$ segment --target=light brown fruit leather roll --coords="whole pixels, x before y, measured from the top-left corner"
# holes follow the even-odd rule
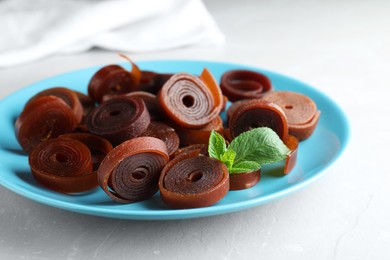
[[[257,171],[239,173],[231,174],[229,174],[230,188],[228,189],[233,190],[238,190],[247,189],[254,186],[255,185],[260,181],[261,177],[261,171],[259,170],[255,170]]]
[[[212,205],[216,203],[226,195],[229,189],[229,175],[227,167],[221,161],[209,157],[200,155],[198,150],[193,150],[185,153],[181,153],[168,163],[164,168],[161,174],[159,182],[160,195],[163,201],[170,207],[180,209],[204,207]]]
[[[200,128],[209,123],[218,116],[222,109],[224,102],[221,91],[217,83],[209,71],[205,68],[200,77],[195,76],[187,73],[181,73],[173,75],[164,85],[158,94],[158,98],[160,106],[169,120],[182,127],[187,128]]]
[[[289,135],[288,135],[284,141],[284,144],[290,149],[290,153],[288,154],[286,159],[283,173],[286,174],[288,174],[295,166],[297,161],[298,155],[298,151],[299,141],[295,136]]]
[[[301,141],[309,138],[312,134],[317,125],[321,112],[318,110],[314,101],[308,97],[302,94],[294,92],[288,91],[276,91],[265,94],[262,99],[273,102],[281,107],[285,113],[289,130],[289,134],[293,135]]]
[[[194,144],[205,144],[207,145],[209,141],[211,131],[214,130],[219,133],[223,135],[223,124],[222,117],[218,116],[208,124],[199,129],[195,129],[183,128],[178,126],[174,126],[180,138],[180,142],[181,146],[186,146]]]

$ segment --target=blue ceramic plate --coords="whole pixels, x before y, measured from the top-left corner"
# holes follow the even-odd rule
[[[348,143],[350,134],[348,122],[344,113],[330,98],[308,85],[294,79],[276,73],[242,65],[202,61],[178,61],[151,61],[137,62],[141,69],[167,73],[184,72],[200,74],[203,68],[207,67],[218,80],[225,71],[233,69],[249,69],[259,71],[269,76],[276,90],[289,90],[302,93],[313,99],[322,113],[317,127],[314,133],[308,140],[301,142],[299,148],[297,165],[288,176],[278,177],[269,173],[279,169],[275,166],[262,167],[262,180],[250,189],[238,191],[231,191],[219,202],[213,206],[195,209],[173,210],[166,207],[157,193],[152,199],[142,202],[124,205],[111,201],[105,193],[99,188],[81,195],[66,195],[50,191],[36,183],[30,172],[27,157],[21,150],[14,133],[14,122],[28,99],[36,93],[44,89],[56,86],[65,86],[86,93],[88,83],[91,77],[100,67],[93,67],[64,74],[47,79],[31,85],[11,95],[0,101],[0,184],[9,189],[25,197],[44,204],[76,212],[113,218],[155,220],[178,219],[201,217],[227,213],[241,210],[259,205],[280,198],[306,186],[323,175],[340,159]],[[123,64],[124,67],[130,68],[129,64]]]

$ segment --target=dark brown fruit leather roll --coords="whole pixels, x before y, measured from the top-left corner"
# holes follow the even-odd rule
[[[281,140],[283,140],[287,137],[288,131],[287,123],[286,118],[282,109],[277,105],[272,103],[265,100],[255,99],[241,102],[241,103],[233,112],[229,121],[229,126],[232,138],[236,137],[243,132],[248,131],[254,128],[261,127],[269,127],[277,133]]]
[[[165,83],[173,74],[162,74],[150,71],[142,71],[141,73],[141,77],[139,85],[139,90],[142,91],[148,92],[153,94],[157,94]]]
[[[54,138],[46,141],[38,145],[29,155],[29,162],[32,174],[38,183],[54,191],[65,193],[77,193],[87,191],[97,187],[97,180],[96,173],[93,172],[92,159],[90,151],[86,145],[79,141],[65,138]]]
[[[158,105],[157,96],[151,93],[150,93],[143,91],[133,91],[135,92],[131,92],[119,95],[105,95],[102,100],[104,102],[110,99],[120,96],[124,96],[131,97],[140,98],[145,102],[146,108],[147,108],[152,119],[161,119],[162,117],[160,109]]]
[[[88,86],[88,94],[93,100],[100,103],[104,95],[111,94],[120,94],[127,93],[132,91],[137,90],[140,80],[141,76],[141,72],[136,64],[132,62],[129,58],[123,55],[119,55],[131,62],[132,68],[131,73],[122,67],[117,65],[111,65],[105,66],[96,72],[91,79]]]
[[[230,190],[239,190],[246,189],[252,187],[257,184],[260,180],[261,176],[261,172],[262,171],[259,170],[255,171],[249,172],[230,174],[229,176],[230,186]]]
[[[127,140],[141,135],[146,130],[150,123],[150,116],[143,100],[138,98],[119,96],[102,103],[89,114],[87,122],[88,130],[92,133],[103,137],[107,139],[115,146]]]
[[[233,102],[228,108],[227,111],[226,115],[227,117],[227,121],[228,123],[231,119],[233,114],[236,109],[237,108],[242,104],[249,101],[249,99],[243,99],[245,100],[241,100]]]
[[[85,144],[89,149],[91,153],[93,165],[93,171],[97,171],[98,167],[100,166],[101,162],[104,158],[113,148],[112,144],[107,140],[99,136],[88,133],[68,133],[70,134],[65,134],[58,137],[61,138],[66,138],[70,139],[77,140]]]
[[[285,113],[289,130],[289,134],[296,136],[300,140],[304,140],[310,137],[314,130],[318,122],[320,115],[320,111],[318,110],[314,101],[308,97],[302,94],[294,92],[288,91],[276,91],[271,93],[271,92],[264,95],[263,99],[268,101],[273,102],[281,107]]]
[[[185,128],[200,128],[209,123],[218,116],[221,111],[224,104],[223,96],[219,87],[210,72],[206,69],[204,69],[200,77],[185,73],[174,74],[164,85],[158,95],[159,104],[167,117],[176,124]]]
[[[162,140],[152,137],[138,137],[123,143],[116,147],[105,157],[98,170],[98,178],[99,184],[109,197],[115,201],[122,203],[130,203],[145,200],[153,196],[158,190],[158,182],[161,171],[169,160],[169,157],[166,145]]]
[[[224,73],[221,78],[220,84],[222,92],[230,101],[235,101],[243,99],[252,99],[259,98],[266,93],[272,90],[271,82],[268,77],[261,73],[253,71],[247,70],[232,70]]]
[[[63,100],[66,104],[70,106],[74,114],[76,121],[77,125],[81,122],[83,114],[83,108],[81,103],[78,97],[76,92],[70,89],[63,87],[54,87],[42,91],[33,96],[27,103],[26,106],[33,100],[40,97],[49,96],[55,96]]]
[[[88,96],[83,93],[76,91],[75,92],[82,106],[83,111],[82,114],[82,119],[80,123],[77,128],[81,131],[86,132],[88,131],[87,124],[87,118],[90,112],[94,109],[95,105],[94,101]]]
[[[51,138],[57,137],[62,134],[69,133],[73,131],[77,125],[77,121],[71,108],[61,98],[54,96],[44,96],[35,98],[28,103],[24,108],[24,109],[15,122],[15,131],[17,139],[23,150],[28,153],[38,144]]]
[[[166,144],[170,158],[172,158],[176,151],[178,150],[180,142],[179,137],[176,132],[173,128],[161,122],[152,121],[149,125],[148,127],[142,135],[143,136],[148,136],[157,138],[161,140]]]
[[[200,151],[196,151],[181,154],[169,162],[164,168],[161,174],[159,182],[160,195],[163,201],[170,207],[179,209],[205,207],[215,204],[225,196],[229,189],[229,175],[227,167],[221,162],[213,158],[205,156],[198,156]]]

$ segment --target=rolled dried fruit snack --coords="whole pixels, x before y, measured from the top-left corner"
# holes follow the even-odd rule
[[[141,71],[141,77],[139,85],[139,90],[154,94],[157,94],[165,83],[173,74],[162,73],[158,73],[150,71]]]
[[[297,162],[298,155],[298,151],[299,141],[295,136],[290,135],[289,134],[285,140],[284,139],[284,143],[290,150],[290,151],[287,156],[284,167],[283,172],[285,174],[287,174],[291,172],[291,171],[295,166]]]
[[[47,96],[54,96],[58,97],[64,101],[67,105],[69,105],[73,112],[76,120],[76,125],[80,124],[81,121],[83,116],[83,107],[76,91],[63,87],[54,87],[42,91],[33,96],[27,103],[26,106],[32,101],[37,98]]]
[[[262,97],[266,93],[273,89],[270,79],[265,75],[259,72],[248,70],[231,70],[224,73],[221,78],[220,83],[221,88],[222,92],[229,100],[233,102],[238,100],[247,99],[253,99]]]
[[[102,162],[98,170],[98,180],[101,187],[109,197],[115,201],[122,203],[130,203],[145,200],[153,196],[158,190],[158,182],[161,171],[169,160],[168,150],[165,144],[162,140],[152,137],[138,137],[122,143],[113,149],[105,158]]]
[[[265,94],[262,99],[272,102],[276,104],[281,107],[285,114],[288,126],[289,134],[293,135],[301,141],[306,139],[310,137],[314,131],[319,120],[321,112],[318,110],[314,101],[308,97],[300,93],[288,91],[276,91]]]
[[[87,95],[78,91],[75,91],[76,94],[83,108],[82,119],[80,123],[77,128],[79,130],[83,132],[87,132],[88,131],[87,124],[87,118],[89,114],[95,107],[95,102]]]
[[[33,177],[42,185],[54,191],[66,193],[77,193],[87,191],[97,187],[97,179],[96,172],[93,171],[93,167],[91,153],[88,147],[83,143],[78,140],[66,138],[54,138],[41,143],[33,149],[29,156],[29,163]]]
[[[118,96],[100,104],[100,106],[96,107],[89,115],[87,121],[88,130],[92,133],[103,137],[107,139],[115,146],[129,139],[140,136],[148,127],[150,123],[150,116],[143,100],[142,99],[123,96]]]
[[[211,74],[207,69],[204,69],[200,77],[195,76],[187,73],[179,73],[172,76],[164,85],[158,94],[158,98],[160,106],[167,117],[176,124],[185,128],[200,128],[209,123],[218,116],[222,109],[224,102],[220,88]]]
[[[54,96],[44,96],[35,98],[28,103],[24,108],[22,112],[17,119],[15,123],[15,131],[17,139],[23,150],[28,153],[36,146],[40,143],[49,139],[57,137],[62,134],[69,133],[75,129],[77,125],[77,120],[71,107],[64,102],[61,98]]]
[[[66,138],[70,139],[77,140],[85,144],[89,149],[91,153],[93,165],[93,171],[97,171],[101,163],[104,158],[113,148],[112,144],[107,140],[99,136],[88,133],[70,133],[68,134],[60,135],[59,138]]]
[[[179,154],[165,166],[160,176],[159,185],[160,194],[163,201],[170,207],[179,209],[205,207],[215,204],[225,196],[229,189],[229,175],[227,167],[221,162],[213,158],[200,155],[200,150],[193,150],[188,152]]]
[[[102,100],[104,102],[110,99],[120,96],[139,98],[143,100],[149,112],[151,119],[157,120],[162,119],[161,111],[158,105],[157,98],[157,96],[151,93],[146,92],[142,91],[133,91],[135,92],[124,93],[126,94],[114,95],[105,95]]]
[[[253,171],[245,172],[244,172],[236,174],[230,174],[229,177],[230,186],[229,190],[239,190],[251,188],[259,182],[261,178],[261,169]]]
[[[220,133],[223,133],[223,123],[222,119],[219,115],[209,123],[201,128],[197,129],[183,128],[184,127],[174,126],[174,127],[180,138],[180,142],[181,146],[186,146],[196,144],[208,144],[210,134],[212,130],[214,130]]]
[[[176,152],[178,150],[180,141],[179,137],[174,129],[164,123],[155,121],[152,121],[149,125],[147,129],[142,133],[142,136],[148,136],[157,138],[161,140],[166,144],[169,156],[172,158]]]
[[[127,93],[132,91],[137,90],[140,80],[141,76],[141,72],[137,65],[131,61],[128,57],[124,55],[119,55],[126,59],[131,63],[132,67],[131,73],[121,66],[115,65],[111,65],[105,66],[96,72],[92,77],[89,83],[88,88],[88,94],[93,100],[100,103],[104,95],[111,94],[120,94]]]
[[[288,130],[286,117],[282,109],[277,105],[271,102],[265,100],[257,99],[249,100],[244,102],[240,102],[239,106],[237,106],[231,114],[228,122],[232,138],[236,137],[240,134],[254,128],[263,127],[268,127],[277,133],[280,139],[283,140],[288,136]]]

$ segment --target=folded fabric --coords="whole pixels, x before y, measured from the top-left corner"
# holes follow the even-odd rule
[[[0,67],[14,66],[39,59],[57,53],[72,53],[85,51],[93,47],[98,47],[111,50],[127,52],[147,52],[163,50],[197,44],[219,44],[224,41],[224,37],[217,25],[205,7],[201,0],[92,0],[55,0],[51,1],[39,0],[7,0],[0,2],[0,61]]]

